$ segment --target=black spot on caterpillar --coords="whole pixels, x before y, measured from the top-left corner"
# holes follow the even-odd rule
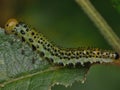
[[[87,63],[109,63],[114,61],[112,60],[117,60],[119,57],[118,53],[114,52],[106,51],[107,50],[102,50],[95,48],[82,48],[70,49],[66,49],[60,48],[54,45],[43,36],[44,35],[29,27],[29,26],[22,22],[19,22],[15,19],[12,19],[8,20],[8,21],[5,26],[5,32],[8,34],[15,34],[23,40],[21,41],[23,41],[29,44],[32,48],[34,50],[38,52],[41,58],[42,56],[43,60],[47,60],[54,64],[60,64],[65,66],[68,65],[79,65],[79,64],[83,65]]]

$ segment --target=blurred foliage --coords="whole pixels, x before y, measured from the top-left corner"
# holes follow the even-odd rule
[[[112,3],[114,8],[120,13],[120,0],[111,0]]]
[[[75,2],[74,0],[0,0],[0,13],[2,14],[0,17],[0,23],[1,27],[3,27],[5,22],[8,18],[15,17],[21,20],[23,20],[34,27],[39,31],[43,33],[48,39],[52,41],[59,46],[64,47],[88,47],[88,46],[101,48],[104,49],[112,49],[104,39],[92,22],[81,9]],[[96,66],[92,67],[89,73],[87,78],[87,82],[83,85],[76,83],[70,88],[66,88],[69,89],[67,90],[79,90],[77,89],[86,90],[94,90],[92,89],[101,90],[119,90],[120,88],[119,84],[120,82],[120,76],[119,78],[120,72],[119,67],[110,65],[94,65]],[[120,16],[114,8],[115,7],[119,12],[119,0],[112,0],[114,2],[111,2],[111,0],[91,0],[93,4],[101,14],[107,21],[108,23],[113,29],[120,38],[120,24],[119,26],[120,20]],[[60,86],[53,87],[53,90],[61,90],[65,89],[65,90],[67,89],[61,86]]]
[[[17,14],[18,16],[21,12],[18,11],[23,11],[25,7],[27,1],[25,0],[0,0],[0,15],[1,13],[0,18],[0,26],[3,27],[4,27],[4,25],[6,21],[7,20],[12,17],[17,17]]]

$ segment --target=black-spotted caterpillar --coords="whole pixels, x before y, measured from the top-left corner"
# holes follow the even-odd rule
[[[37,51],[38,54],[40,54],[40,58],[41,57],[48,60],[53,63],[56,64],[68,65],[70,64],[75,65],[79,63],[82,65],[84,65],[84,64],[89,62],[92,63],[97,63],[95,62],[104,63],[109,63],[114,61],[112,60],[117,60],[119,57],[118,53],[114,52],[111,52],[103,50],[89,48],[85,49],[80,48],[76,49],[65,49],[59,48],[51,43],[40,33],[39,33],[33,29],[31,28],[27,25],[25,23],[19,22],[15,19],[9,19],[5,26],[5,32],[9,34],[13,33],[14,34],[21,38],[23,42],[24,41],[27,42],[32,48],[33,50]]]

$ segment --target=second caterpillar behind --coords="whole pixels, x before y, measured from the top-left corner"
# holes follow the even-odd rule
[[[33,50],[37,52],[43,59],[47,59],[48,60],[54,64],[61,64],[65,66],[70,64],[75,65],[79,63],[82,65],[84,65],[84,64],[89,62],[90,63],[97,63],[95,62],[104,63],[109,63],[114,61],[112,60],[118,60],[119,56],[118,53],[114,52],[106,51],[107,50],[102,50],[95,48],[80,48],[70,49],[66,49],[60,48],[55,45],[54,45],[49,41],[44,36],[43,34],[38,32],[32,28],[30,27],[26,24],[22,22],[19,22],[15,19],[9,19],[7,23],[5,25],[5,32],[8,34],[14,34],[18,36],[18,37],[22,39],[22,41],[26,42],[27,43],[31,46]]]

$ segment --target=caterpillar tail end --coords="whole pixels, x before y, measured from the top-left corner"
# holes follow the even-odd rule
[[[117,52],[116,54],[116,57],[114,61],[113,60],[113,64],[120,66],[120,56]]]
[[[18,21],[16,19],[12,18],[10,19],[9,19],[5,25],[5,32],[6,34],[10,34],[14,32],[13,30],[14,28],[18,23]]]

